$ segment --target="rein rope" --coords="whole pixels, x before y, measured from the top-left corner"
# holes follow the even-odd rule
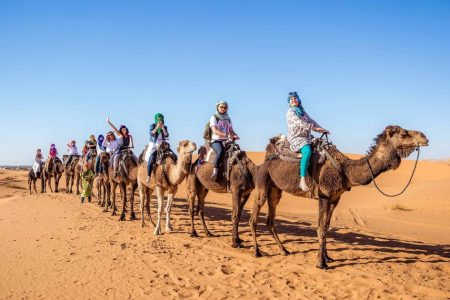
[[[400,195],[404,193],[409,186],[415,173],[415,172],[419,158],[420,152],[420,146],[418,146],[417,149],[417,155],[413,170],[410,178],[408,182],[401,192],[400,192],[396,194],[388,194],[382,191],[377,184],[375,180],[375,177],[371,166],[367,157],[364,157],[367,163],[371,174],[372,180],[375,186],[379,192],[383,195],[387,197],[395,197]]]

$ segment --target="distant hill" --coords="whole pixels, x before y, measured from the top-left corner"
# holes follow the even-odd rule
[[[0,169],[17,170],[28,170],[32,167],[28,165],[19,165],[17,166],[0,166]]]

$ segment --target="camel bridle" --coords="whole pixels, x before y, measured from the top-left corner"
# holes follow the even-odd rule
[[[413,151],[417,150],[417,155],[415,163],[410,177],[409,180],[406,185],[401,192],[394,194],[388,194],[382,191],[375,181],[375,177],[372,168],[368,159],[366,156],[364,157],[368,165],[371,174],[372,180],[377,190],[383,195],[387,197],[395,197],[399,196],[404,193],[409,186],[412,180],[415,173],[420,154],[420,145],[418,145],[416,149]]]

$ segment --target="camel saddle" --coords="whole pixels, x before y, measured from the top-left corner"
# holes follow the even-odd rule
[[[158,165],[162,165],[167,158],[170,157],[176,164],[177,160],[177,156],[170,147],[170,144],[165,141],[164,141],[157,147],[156,152],[156,156],[155,163]]]
[[[223,143],[224,148],[222,156],[221,167],[219,168],[219,172],[222,172],[224,176],[227,180],[227,191],[230,192],[230,181],[231,167],[236,164],[237,164],[244,176],[248,176],[247,172],[240,162],[240,158],[246,155],[245,151],[241,150],[238,144],[233,141],[227,141]],[[205,163],[209,163],[213,164],[216,157],[216,153],[209,143],[205,143],[198,151],[199,155],[195,171],[197,172],[201,165]]]

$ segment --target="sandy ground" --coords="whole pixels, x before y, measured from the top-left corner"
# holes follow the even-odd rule
[[[261,249],[267,256],[257,259],[252,257],[251,237],[248,225],[249,213],[253,205],[251,198],[242,217],[241,236],[245,241],[243,249],[231,249],[230,196],[210,193],[207,198],[206,217],[214,238],[192,238],[188,236],[189,224],[185,185],[181,186],[174,204],[173,217],[174,232],[156,237],[152,235],[152,226],[141,228],[138,221],[119,222],[118,217],[103,213],[96,203],[81,204],[77,196],[63,193],[28,195],[25,171],[0,171],[0,299],[167,299],[203,298],[214,299],[241,298],[246,299],[295,298],[314,299],[450,299],[450,161],[421,161],[411,186],[405,194],[393,200],[380,195],[372,185],[355,188],[344,196],[336,210],[328,243],[329,254],[336,260],[328,271],[315,269],[318,245],[315,229],[317,222],[317,204],[314,200],[284,195],[279,206],[276,225],[282,240],[293,255],[285,257],[280,255],[277,247],[264,225],[265,209],[258,228]],[[388,193],[398,192],[407,181],[414,163],[406,160],[399,169],[381,175],[377,181]],[[263,158],[263,153],[251,153],[252,159],[259,164]],[[152,199],[152,212],[154,217],[156,201]],[[202,235],[201,224],[196,222],[197,231]]]

